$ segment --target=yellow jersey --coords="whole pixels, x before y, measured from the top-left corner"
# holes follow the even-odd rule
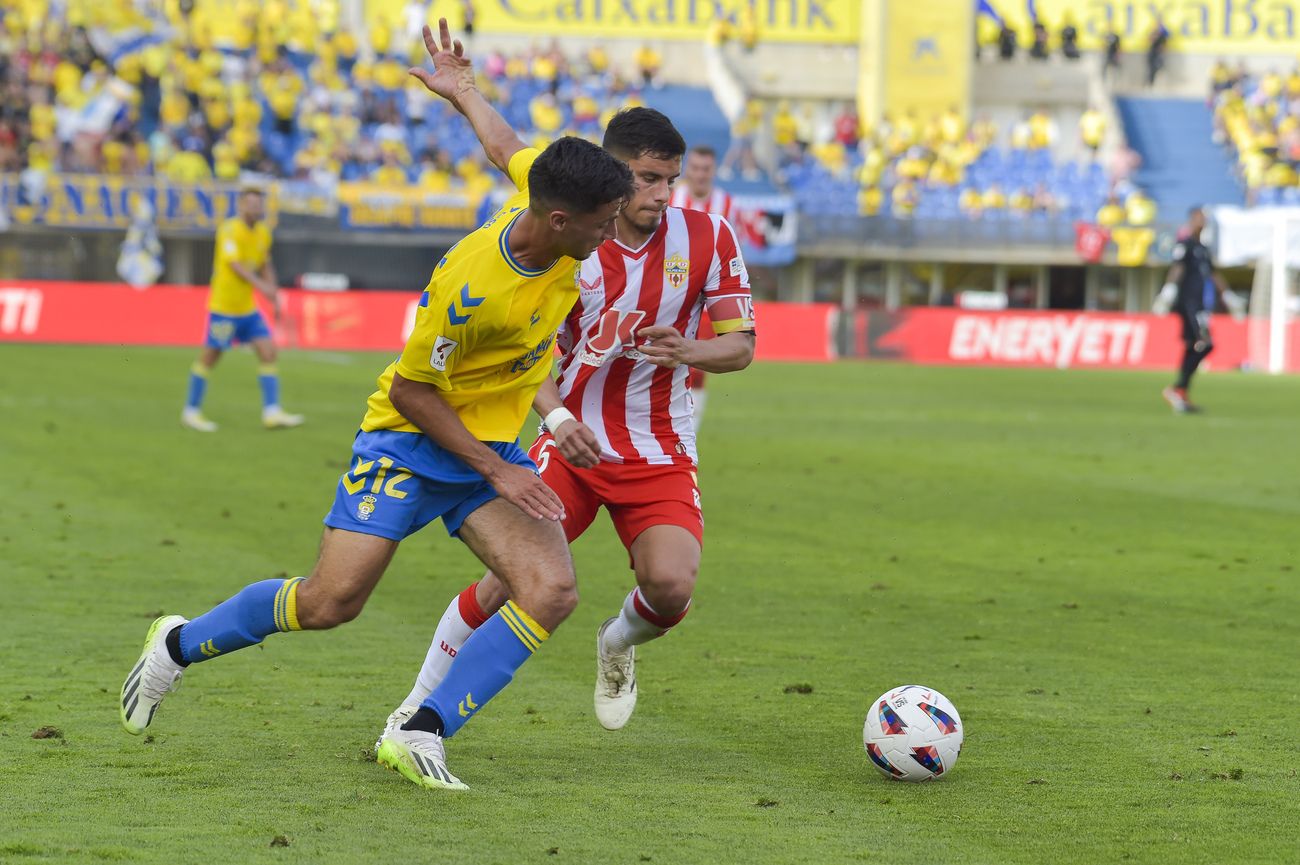
[[[519,151],[510,161],[508,174],[518,190],[489,221],[457,243],[437,265],[420,300],[413,330],[400,357],[382,372],[361,425],[362,431],[391,430],[418,433],[422,431],[396,410],[388,396],[395,372],[405,379],[434,384],[474,437],[491,443],[516,441],[538,388],[551,375],[554,336],[578,297],[578,261],[564,256],[543,270],[529,270],[513,258],[509,244],[511,229],[529,206],[528,171],[540,152],[532,148]]]
[[[249,315],[257,310],[252,284],[235,273],[230,264],[234,262],[255,273],[260,271],[267,262],[272,242],[270,230],[263,221],[250,227],[242,218],[234,217],[223,222],[217,230],[213,271],[208,307],[211,312],[232,316]]]

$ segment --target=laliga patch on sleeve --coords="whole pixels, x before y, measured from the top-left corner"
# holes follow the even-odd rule
[[[744,262],[738,256],[730,259],[729,270],[731,277],[746,277]]]
[[[443,336],[439,336],[436,340],[431,353],[430,362],[431,367],[440,372],[445,372],[448,358],[452,351],[458,346],[458,342],[447,338]]]
[[[223,245],[224,252],[229,256],[233,256],[237,254],[238,250],[238,247],[235,241],[231,239],[227,239]]]

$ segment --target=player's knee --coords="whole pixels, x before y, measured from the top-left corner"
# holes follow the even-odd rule
[[[553,628],[569,616],[577,606],[578,598],[576,579],[571,570],[561,573],[539,575],[530,580],[516,581],[515,601],[544,627]]]
[[[694,592],[698,571],[697,566],[686,564],[673,569],[649,568],[637,574],[642,595],[658,614],[672,617],[686,609]]]
[[[659,615],[676,615],[690,605],[690,597],[695,591],[695,576],[693,571],[688,577],[684,574],[677,575],[670,579],[648,580],[641,584],[641,593]]]

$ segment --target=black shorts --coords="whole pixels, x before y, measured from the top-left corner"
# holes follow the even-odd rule
[[[1210,314],[1207,310],[1198,312],[1180,312],[1183,339],[1189,346],[1202,341],[1207,345],[1212,344],[1210,328]]]

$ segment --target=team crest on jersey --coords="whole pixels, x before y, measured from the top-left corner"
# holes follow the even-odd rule
[[[670,284],[675,288],[679,288],[686,279],[689,273],[689,260],[677,253],[673,254],[664,261],[664,273]]]
[[[365,495],[357,506],[357,518],[362,521],[368,521],[374,512],[377,500],[374,495]]]

